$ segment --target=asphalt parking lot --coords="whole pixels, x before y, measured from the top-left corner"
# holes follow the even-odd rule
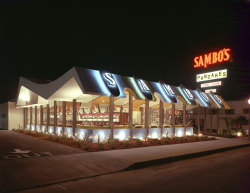
[[[0,161],[18,159],[43,157],[46,156],[63,155],[79,153],[83,153],[84,151],[74,148],[65,145],[59,144],[45,140],[42,140],[38,138],[26,135],[12,131],[4,130],[0,130]]]

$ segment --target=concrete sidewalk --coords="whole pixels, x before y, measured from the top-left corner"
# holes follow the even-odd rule
[[[227,139],[219,138],[218,140],[170,145],[155,146],[121,150],[117,150],[88,153],[81,153],[65,155],[61,155],[46,157],[24,159],[16,160],[0,161],[0,170],[1,174],[0,179],[0,192],[9,192],[33,188],[43,186],[84,178],[116,172],[127,169],[134,165],[138,165],[155,160],[171,158],[184,155],[191,155],[197,153],[231,147],[246,145],[250,145],[250,141],[246,138],[239,138]]]

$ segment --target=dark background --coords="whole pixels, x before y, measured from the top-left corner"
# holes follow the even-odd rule
[[[233,61],[222,65],[219,69],[227,68],[229,72],[229,78],[224,81],[225,85],[219,92],[226,100],[245,99],[249,96],[250,80],[250,2],[245,0],[229,1],[215,0],[194,2],[190,1],[161,1],[107,1],[81,0],[77,1],[49,0],[24,0],[6,1],[0,0],[0,86],[1,90],[0,103],[16,97],[19,76],[30,77],[49,80],[54,80],[71,68],[72,66],[76,66],[109,71],[117,74],[133,76],[155,81],[163,80],[169,84],[175,85],[184,84],[187,88],[194,89],[200,85],[195,83],[196,74],[202,71],[193,68],[193,58],[198,55],[228,47],[233,51]],[[208,71],[215,70],[211,67]]]

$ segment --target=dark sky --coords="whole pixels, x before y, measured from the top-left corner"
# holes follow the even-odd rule
[[[48,1],[44,0],[26,0],[6,1],[0,0],[0,85],[1,91],[0,102],[16,97],[18,81],[19,76],[53,80],[57,78],[73,66],[77,66],[95,69],[103,69],[117,74],[134,76],[149,80],[157,81],[162,80],[173,85],[184,84],[187,88],[196,89],[199,85],[195,83],[195,75],[200,71],[193,68],[193,58],[198,55],[227,47],[232,49],[233,61],[222,66],[228,68],[230,77],[225,81],[225,86],[220,90],[220,94],[226,99],[243,99],[249,97],[250,79],[250,1],[226,1],[220,0],[198,1],[194,3],[190,1],[135,1],[106,1],[84,0],[74,1],[52,0]]]

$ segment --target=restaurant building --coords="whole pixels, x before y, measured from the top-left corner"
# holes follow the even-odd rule
[[[57,79],[53,81],[38,81],[20,77],[16,107],[18,109],[22,109],[20,115],[23,121],[19,123],[21,128],[41,132],[46,132],[57,135],[87,140],[95,142],[99,140],[106,140],[107,138],[124,140],[130,138],[159,138],[162,136],[181,136],[193,134],[193,126],[190,117],[193,108],[200,107],[218,109],[230,109],[227,103],[219,96],[212,93],[207,94],[198,90],[186,89],[183,85],[177,86],[173,86],[163,82],[154,82],[132,77],[123,76],[103,71],[89,69],[77,67],[74,67]],[[9,119],[15,119],[15,117],[9,117]]]

